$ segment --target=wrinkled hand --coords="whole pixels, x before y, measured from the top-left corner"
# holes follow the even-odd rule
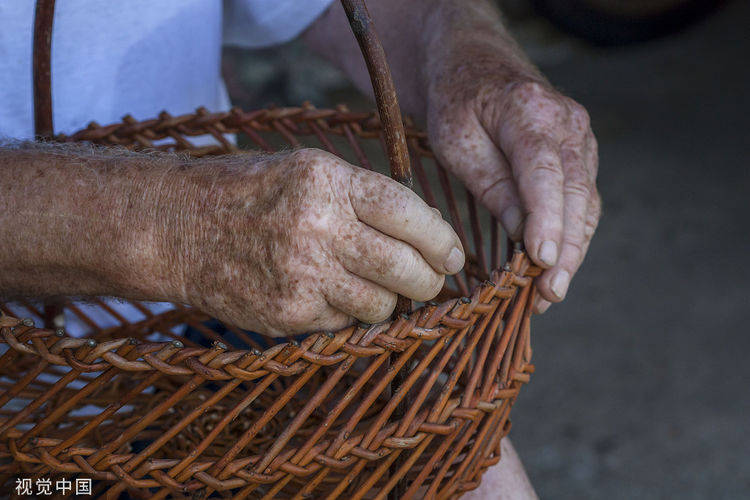
[[[535,263],[546,269],[536,282],[541,296],[536,305],[537,312],[544,312],[552,302],[558,302],[565,298],[571,278],[578,269],[586,253],[600,216],[601,202],[595,183],[598,165],[597,146],[585,109],[574,101],[560,94],[546,84],[533,81],[498,84],[490,78],[475,78],[457,81],[434,86],[428,106],[428,128],[433,146],[440,160],[465,182],[474,195],[497,217],[513,240],[523,240],[528,253]]]
[[[179,225],[180,233],[175,233],[166,255],[183,255],[180,265],[184,301],[241,327],[276,336],[313,331],[339,329],[357,320],[372,323],[387,319],[394,309],[397,293],[422,302],[433,298],[442,288],[445,274],[458,273],[465,261],[460,240],[446,221],[410,190],[383,175],[352,166],[337,157],[318,150],[306,149],[264,159],[251,168],[230,170],[226,175],[212,174],[208,188],[198,185],[188,211],[191,219]]]

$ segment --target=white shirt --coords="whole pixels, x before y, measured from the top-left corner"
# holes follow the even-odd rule
[[[188,113],[201,106],[213,111],[229,109],[229,102],[220,75],[221,42],[248,47],[261,47],[285,42],[295,37],[322,13],[333,0],[129,0],[114,2],[102,0],[57,0],[55,8],[52,37],[51,74],[54,129],[56,133],[69,133],[84,127],[92,120],[102,125],[120,121],[127,113],[138,119],[152,118],[163,109],[174,115]],[[0,7],[0,136],[25,139],[33,137],[32,45],[35,1],[29,0],[2,0]]]
[[[229,101],[220,74],[221,42],[253,48],[283,43],[297,36],[325,10],[332,0],[223,0],[130,0],[114,2],[102,0],[57,0],[52,31],[51,75],[54,133],[71,133],[94,121],[102,125],[120,121],[127,113],[140,120],[155,117],[163,109],[174,115],[189,113],[202,106],[212,111],[229,110]],[[0,0],[0,137],[29,139],[34,137],[33,112],[32,53],[35,2],[31,0]],[[97,306],[78,303],[79,307],[102,328],[118,325],[116,319]],[[131,305],[107,298],[107,304],[130,321],[139,321],[146,318]],[[69,334],[80,337],[90,328],[73,314],[66,310],[65,324]],[[34,317],[31,312],[17,304],[10,304],[18,317]],[[156,303],[148,306],[154,314],[172,308],[171,304]]]

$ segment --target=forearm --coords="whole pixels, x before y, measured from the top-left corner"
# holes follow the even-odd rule
[[[493,75],[501,81],[543,80],[542,75],[527,59],[506,29],[496,8],[486,0],[424,0],[404,2],[397,0],[375,0],[367,3],[377,32],[386,52],[402,108],[418,118],[426,116],[429,95],[439,90],[440,85],[460,85],[468,90],[478,74]],[[339,1],[305,33],[305,39],[310,46],[342,68],[360,89],[371,95],[369,76]]]
[[[87,296],[107,294],[150,299],[175,299],[175,279],[164,255],[166,229],[177,224],[175,206],[185,204],[188,194],[177,189],[178,176],[173,174],[181,165],[178,157],[142,155],[123,151],[48,145],[20,144],[0,149],[0,295],[7,297],[22,296],[80,295]]]

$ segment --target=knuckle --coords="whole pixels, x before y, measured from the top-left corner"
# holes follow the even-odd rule
[[[545,127],[539,123],[531,126],[537,128],[534,130],[528,130],[523,134],[519,138],[514,146],[513,153],[515,164],[533,164],[542,161],[557,163],[558,161],[557,149],[551,140],[552,132],[542,128]]]
[[[569,172],[575,171],[588,173],[584,161],[584,154],[583,147],[580,143],[569,141],[571,142],[566,141],[563,145],[560,153],[560,157],[563,169]]]
[[[543,135],[536,132],[528,131],[526,133],[522,134],[513,146],[513,150],[516,162],[521,161],[530,161],[537,152],[545,147],[546,141]]]
[[[326,153],[323,151],[315,148],[311,148],[302,148],[292,151],[289,155],[298,163],[318,163],[322,161]]]
[[[553,133],[565,120],[569,112],[565,102],[557,93],[544,84],[534,81],[525,81],[511,84],[505,89],[506,109],[523,118],[517,122],[522,124],[525,129],[548,133]]]
[[[504,171],[497,172],[494,178],[490,177],[482,188],[477,197],[478,201],[486,206],[492,197],[498,197],[507,198],[514,188],[513,179],[511,175],[508,171],[502,170]]]
[[[302,148],[291,152],[289,156],[296,166],[300,168],[311,168],[315,165],[319,164],[321,160],[319,150],[312,148]]]
[[[571,118],[575,128],[579,133],[585,134],[589,130],[590,126],[590,116],[586,109],[581,105],[574,101],[571,101],[570,108]]]
[[[352,190],[361,201],[373,206],[377,205],[384,216],[392,216],[396,211],[405,215],[415,215],[406,213],[402,211],[418,207],[421,200],[413,191],[393,179],[379,173],[366,170],[359,170],[351,179],[352,183],[358,183],[357,188]]]
[[[585,224],[585,235],[587,239],[591,239],[597,228],[601,217],[601,200],[597,192],[592,209],[588,213],[586,217]]]
[[[584,233],[586,238],[590,240],[593,236],[597,228],[598,224],[598,218],[589,216],[586,220],[585,225]]]
[[[545,97],[550,93],[546,86],[537,81],[523,81],[519,82],[515,82],[509,85],[508,92],[514,99],[528,100],[537,99],[543,97]]]
[[[290,153],[290,158],[294,166],[299,173],[309,179],[314,180],[328,175],[339,167],[341,162],[337,157],[325,151],[314,148],[301,148]]]
[[[537,186],[542,186],[546,185],[558,190],[562,188],[564,181],[564,176],[562,171],[559,167],[558,161],[550,155],[545,156],[541,156],[533,163],[531,167],[522,172],[519,178],[519,183],[525,185]]]
[[[566,195],[580,196],[586,199],[588,199],[591,193],[590,180],[586,172],[580,169],[572,169],[567,173],[565,182],[564,193]]]
[[[540,103],[537,107],[538,109],[537,114],[533,115],[533,119],[529,120],[525,125],[523,129],[527,147],[531,149],[550,149],[554,148],[555,139],[560,133],[560,129],[558,117],[560,114],[560,108],[554,103]]]
[[[585,252],[583,242],[577,239],[570,239],[566,238],[563,242],[563,250],[571,256],[574,263],[580,263],[583,259]]]
[[[329,207],[317,197],[308,197],[304,210],[298,210],[284,220],[284,228],[279,230],[277,240],[267,249],[268,255],[273,257],[281,269],[289,276],[293,276],[293,272],[302,269],[309,270],[313,266],[326,265],[325,256],[330,254],[332,239],[344,229],[337,223],[336,218]],[[299,248],[305,248],[305,252],[300,252]]]

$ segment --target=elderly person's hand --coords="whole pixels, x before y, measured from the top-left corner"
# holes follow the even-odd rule
[[[601,203],[595,184],[597,169],[597,143],[591,130],[587,111],[576,102],[558,93],[544,82],[529,80],[511,81],[487,71],[475,72],[467,65],[457,71],[445,74],[431,86],[428,102],[428,127],[433,146],[440,160],[465,182],[474,195],[499,219],[512,238],[523,241],[530,257],[540,266],[547,268],[536,283],[542,297],[537,304],[537,312],[544,312],[552,301],[557,302],[565,297],[570,281],[583,260],[599,220]]]
[[[335,330],[352,323],[353,318],[370,323],[386,320],[394,309],[397,293],[418,301],[430,300],[441,290],[445,274],[457,273],[464,265],[464,254],[460,241],[448,223],[413,192],[387,177],[349,164],[335,156],[316,149],[307,149],[270,157],[245,170],[216,175],[209,190],[196,191],[189,197],[188,220],[178,224],[178,233],[167,231],[169,254],[182,257],[178,275],[184,278],[175,288],[185,292],[180,299],[241,327],[276,336],[322,329]],[[183,228],[189,228],[190,243],[186,244]]]
[[[526,58],[505,28],[493,3],[486,0],[425,0],[405,2],[397,0],[375,0],[367,3],[384,46],[403,109],[426,123],[432,146],[442,164],[462,179],[475,196],[498,218],[512,238],[523,241],[528,253],[535,263],[547,270],[536,280],[540,296],[535,307],[539,313],[565,297],[570,281],[582,262],[599,219],[601,203],[595,184],[597,169],[597,146],[585,108],[556,91]],[[307,43],[343,68],[364,91],[370,88],[369,78],[342,9],[334,5],[306,34]]]
[[[0,296],[109,295],[145,300],[164,300],[188,303],[236,326],[275,336],[341,328],[357,320],[372,323],[387,319],[394,309],[397,293],[419,301],[430,300],[441,290],[445,275],[458,272],[465,262],[460,240],[445,220],[409,189],[383,175],[357,167],[321,150],[305,149],[268,156],[247,155],[191,160],[172,155],[154,155],[72,146],[21,145],[14,148],[0,148],[0,278]]]

